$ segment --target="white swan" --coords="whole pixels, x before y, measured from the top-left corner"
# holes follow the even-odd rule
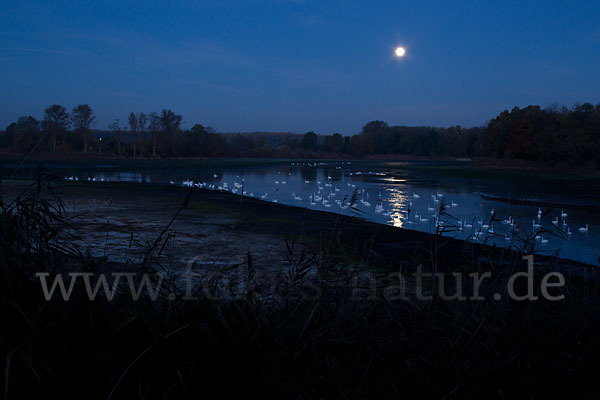
[[[588,224],[587,223],[585,228],[581,227],[579,228],[579,232],[583,233],[587,233],[589,228]]]

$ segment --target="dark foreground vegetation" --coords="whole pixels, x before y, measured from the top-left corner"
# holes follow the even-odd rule
[[[449,128],[389,126],[384,121],[373,121],[366,124],[358,135],[348,136],[338,134],[324,135],[309,132],[302,135],[290,133],[217,133],[214,129],[197,124],[190,129],[181,129],[183,117],[170,110],[164,110],[160,113],[130,113],[126,125],[116,120],[107,131],[92,131],[95,117],[90,105],[79,105],[69,114],[60,104],[47,107],[41,122],[31,116],[21,117],[0,133],[0,147],[6,152],[26,153],[33,152],[98,154],[121,157],[304,157],[371,157],[397,155],[424,157],[480,158],[506,160],[524,160],[546,166],[569,166],[591,168],[600,168],[600,105],[585,103],[572,108],[553,106],[543,109],[538,106],[518,107],[502,112],[483,127],[465,128],[458,126]]]
[[[70,225],[51,181],[41,178],[14,200],[2,200],[0,214],[0,372],[3,399],[17,399],[32,394],[46,398],[220,398],[224,397],[353,398],[596,398],[600,390],[596,369],[600,358],[598,275],[590,267],[551,258],[539,258],[535,272],[564,271],[567,285],[552,294],[566,296],[561,301],[495,301],[490,294],[501,291],[511,273],[526,269],[519,253],[373,224],[354,218],[287,207],[215,192],[215,203],[245,213],[236,229],[269,229],[280,234],[288,255],[282,262],[276,301],[266,299],[252,276],[259,267],[248,252],[245,263],[223,268],[242,270],[247,279],[242,296],[226,301],[210,300],[206,294],[217,290],[218,282],[207,278],[195,301],[169,300],[169,293],[182,293],[175,284],[165,287],[154,302],[147,295],[134,302],[123,287],[111,302],[99,297],[90,302],[84,290],[76,287],[69,302],[56,298],[46,302],[35,273],[130,271],[161,272],[158,255],[168,235],[169,225],[149,247],[142,263],[121,265],[91,258],[71,247],[62,232]],[[420,264],[428,272],[492,272],[494,278],[480,290],[486,301],[444,300],[435,294],[431,300],[419,300],[409,288],[409,301],[382,295],[386,280],[372,288],[367,274],[386,277],[393,272],[412,273]],[[207,192],[171,187],[181,193],[182,209],[208,196]],[[423,285],[424,293],[437,293],[440,285],[455,286],[451,281],[430,280]]]

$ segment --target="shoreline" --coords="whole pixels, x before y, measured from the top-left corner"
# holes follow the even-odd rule
[[[120,382],[119,394],[137,396],[142,385],[155,393],[185,379],[186,389],[201,382],[193,397],[206,396],[206,387],[220,395],[265,397],[277,393],[287,397],[299,387],[307,397],[352,397],[359,393],[374,398],[397,397],[410,392],[426,398],[441,398],[452,391],[462,398],[480,398],[482,393],[497,394],[499,389],[509,397],[519,397],[533,380],[548,383],[542,395],[589,393],[597,363],[598,303],[593,294],[598,292],[600,270],[589,265],[538,255],[530,265],[516,252],[374,223],[358,218],[245,198],[226,192],[152,184],[59,182],[58,191],[70,215],[84,215],[66,240],[77,240],[86,232],[94,234],[96,250],[111,248],[126,259],[116,262],[84,252],[72,255],[61,253],[63,236],[52,236],[58,252],[22,254],[23,245],[14,249],[1,281],[19,289],[0,292],[5,296],[3,335],[12,350],[22,345],[24,337],[39,378],[12,373],[11,395],[33,392],[53,396],[86,392],[91,386],[102,399]],[[125,281],[114,298],[100,295],[92,298],[83,277],[93,279],[98,289],[101,277],[131,276],[131,281],[165,271],[165,289],[136,298]],[[39,271],[54,280],[72,274],[73,295],[67,300],[59,294],[47,298]],[[20,222],[32,203],[26,198],[13,208],[17,220],[4,219],[4,231],[18,233],[30,225]],[[28,185],[23,181],[4,181],[1,190],[6,200]],[[32,199],[43,222],[46,199],[35,192]],[[203,256],[187,264],[191,269],[175,269],[187,257]],[[547,291],[547,278],[558,274],[564,276]],[[188,287],[176,274],[199,277]],[[128,240],[140,253],[129,258]],[[291,391],[279,392],[290,379],[295,382]],[[18,371],[30,371],[31,364],[20,363]],[[535,385],[530,393],[541,393]]]
[[[519,172],[525,171],[533,173],[559,173],[560,175],[589,174],[600,178],[600,169],[588,166],[582,167],[577,167],[567,164],[560,164],[551,166],[520,159],[494,159],[484,158],[438,157],[395,154],[385,155],[375,155],[360,157],[355,157],[348,155],[333,155],[321,154],[313,156],[288,157],[284,158],[268,157],[139,157],[135,158],[122,156],[79,152],[81,153],[67,153],[58,155],[53,153],[37,153],[28,157],[24,162],[56,162],[65,161],[86,162],[111,161],[131,163],[139,162],[143,163],[178,162],[198,162],[219,163],[236,161],[242,163],[263,163],[270,164],[284,162],[312,162],[316,161],[365,162],[421,162],[444,163],[459,163],[463,167],[470,167],[474,169],[496,170],[500,171]],[[21,162],[26,154],[12,153],[0,153],[0,160],[6,160]]]
[[[318,244],[340,242],[347,246],[359,248],[367,243],[371,246],[370,251],[380,266],[388,265],[391,270],[400,264],[417,260],[426,261],[426,254],[433,246],[443,248],[459,260],[466,254],[491,259],[499,252],[512,259],[518,259],[522,254],[515,249],[483,244],[441,235],[387,225],[364,219],[357,215],[342,214],[329,211],[313,210],[297,206],[281,204],[222,191],[154,183],[142,184],[123,182],[97,183],[60,181],[58,185],[63,201],[81,205],[78,213],[89,214],[90,210],[84,208],[90,203],[95,207],[92,219],[96,230],[111,226],[123,240],[128,241],[130,233],[143,234],[141,230],[152,221],[154,234],[169,220],[187,194],[191,193],[190,203],[180,218],[184,225],[180,228],[176,223],[174,229],[179,229],[182,236],[190,235],[190,230],[195,229],[190,223],[196,221],[223,227],[221,234],[233,232],[239,240],[260,238],[260,240],[250,240],[256,244],[256,250],[262,252],[261,246],[268,247],[278,241],[280,245],[288,238],[310,244]],[[547,255],[535,254],[540,266],[551,266],[571,272],[573,268],[584,269],[597,269],[595,265]],[[24,188],[34,182],[20,181],[4,181],[2,185],[3,197],[14,196],[16,188]],[[139,227],[129,222],[124,223],[117,218],[146,221]],[[92,222],[84,219],[81,224],[90,228]],[[108,231],[98,235],[101,243]],[[97,204],[104,205],[104,211],[97,211]],[[206,233],[199,233],[197,239],[207,237]],[[127,231],[121,226],[129,226],[133,231]],[[117,208],[122,212],[115,214]]]

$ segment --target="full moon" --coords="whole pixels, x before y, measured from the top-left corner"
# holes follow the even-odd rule
[[[406,51],[404,47],[397,47],[395,51],[396,56],[399,57],[403,57],[406,53]]]

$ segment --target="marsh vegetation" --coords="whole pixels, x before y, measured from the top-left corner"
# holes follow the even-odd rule
[[[566,295],[562,301],[532,301],[496,300],[490,295],[502,289],[511,273],[525,270],[522,254],[507,249],[492,248],[436,235],[399,230],[350,217],[263,202],[226,193],[175,187],[157,196],[170,215],[152,240],[136,244],[144,249],[139,259],[121,262],[93,256],[71,245],[72,226],[77,219],[65,212],[64,201],[74,194],[57,182],[40,176],[29,187],[12,190],[8,181],[3,184],[0,293],[3,396],[8,399],[33,394],[55,397],[118,398],[185,398],[242,396],[313,398],[415,397],[420,398],[519,398],[567,396],[588,397],[598,389],[594,378],[599,354],[598,272],[590,266],[539,256],[535,271],[562,271],[567,284],[553,293]],[[218,214],[228,212],[231,220],[224,229],[244,234],[248,241],[257,232],[270,232],[280,257],[277,266],[265,265],[249,250],[242,251],[240,263],[213,266],[219,271],[242,270],[244,292],[237,299],[211,299],[198,287],[195,301],[169,298],[169,294],[183,292],[174,279],[164,286],[155,301],[145,294],[135,302],[123,287],[111,301],[98,297],[91,302],[84,288],[75,287],[70,301],[44,299],[36,273],[46,272],[51,276],[77,271],[96,274],[109,271],[162,272],[173,269],[161,254],[178,231],[177,220],[191,211],[200,215]],[[440,273],[491,271],[493,279],[481,289],[484,301],[444,300],[435,294],[431,300],[419,300],[409,291],[409,300],[382,296],[390,273],[415,271],[420,265],[428,272]],[[276,299],[264,295],[265,281],[254,279],[265,267],[272,267],[277,277]],[[123,192],[88,185],[96,198],[104,190],[105,201],[117,202]],[[436,294],[440,280],[430,280],[423,285],[426,292]],[[139,185],[128,194],[148,194],[151,190]],[[381,277],[382,285],[370,286],[372,276]],[[204,284],[216,289],[216,282],[205,276]]]

